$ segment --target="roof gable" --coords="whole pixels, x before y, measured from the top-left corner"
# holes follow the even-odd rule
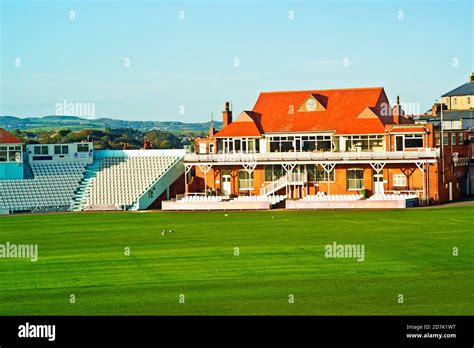
[[[232,122],[254,122],[254,121],[250,115],[248,111],[244,111]]]
[[[21,144],[21,142],[15,137],[6,131],[4,129],[0,128],[0,144]]]
[[[214,135],[217,137],[260,137],[262,133],[261,132],[255,121],[259,116],[258,114],[251,111],[243,111],[235,120],[220,131]]]
[[[373,108],[367,107],[356,117],[359,118],[378,118],[378,117],[372,109]]]
[[[315,94],[310,93],[303,103],[299,106],[298,111],[301,112],[309,112],[322,111],[326,111],[326,107],[322,103],[327,104],[327,98],[323,96]]]

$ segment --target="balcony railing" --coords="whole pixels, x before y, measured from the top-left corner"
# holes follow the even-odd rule
[[[384,151],[362,152],[283,152],[259,153],[209,154],[193,154],[189,153],[185,155],[185,162],[206,162],[210,163],[231,162],[260,162],[283,161],[331,161],[362,160],[416,160],[435,159],[440,157],[439,149],[417,149],[419,150],[401,151]]]

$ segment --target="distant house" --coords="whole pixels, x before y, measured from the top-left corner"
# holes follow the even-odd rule
[[[23,179],[24,175],[23,164],[23,158],[22,143],[15,137],[0,127],[0,180],[10,180]]]
[[[442,95],[442,102],[447,105],[447,110],[465,110],[474,109],[474,73],[470,74],[468,82]]]
[[[437,103],[433,104],[431,111],[423,115],[419,115],[415,117],[418,123],[431,123],[436,127],[440,127],[441,119],[441,108],[443,111],[443,128],[446,130],[468,130],[474,128],[474,73],[471,73],[467,82],[442,95],[441,99],[441,103]]]

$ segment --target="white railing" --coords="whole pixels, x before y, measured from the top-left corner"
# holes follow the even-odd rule
[[[382,151],[360,152],[281,152],[259,153],[243,153],[221,154],[192,154],[190,153],[185,155],[185,162],[258,162],[281,161],[336,161],[359,160],[405,160],[428,159],[434,159],[439,158],[440,154],[439,149],[420,149],[409,151]]]
[[[276,180],[269,183],[263,187],[261,188],[260,193],[262,195],[266,195],[266,196],[288,185],[288,179],[286,175]]]
[[[307,173],[289,173],[276,180],[269,183],[260,189],[260,195],[268,195],[277,191],[282,188],[286,187],[288,185],[296,184],[301,185],[307,182]]]

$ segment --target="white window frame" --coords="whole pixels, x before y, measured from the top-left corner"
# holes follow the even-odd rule
[[[395,134],[394,139],[394,145],[395,151],[404,151],[405,147],[405,138],[403,134]],[[401,150],[397,149],[397,138],[401,138],[402,140],[401,145],[402,143],[402,148]]]
[[[47,145],[36,145],[38,146],[34,146],[34,155],[37,156],[42,156],[49,155],[49,146]],[[39,153],[36,153],[36,151],[38,148]],[[46,149],[46,153],[42,150]]]
[[[67,145],[57,144],[59,145],[54,145],[54,147],[53,149],[54,155],[68,155],[69,153],[69,146]],[[59,147],[59,153],[56,153],[56,148]]]
[[[346,171],[346,179],[347,191],[359,191],[364,189],[365,188],[364,179],[365,179],[364,176],[365,170],[362,168],[348,168]],[[362,179],[349,179],[349,177],[348,173],[352,171],[362,171]],[[360,182],[362,183],[361,187],[358,186],[354,188],[351,188],[349,184],[350,180],[352,182]]]
[[[403,148],[404,150],[408,148],[409,149],[423,148],[424,146],[425,141],[424,140],[424,134],[412,133],[414,134],[404,134],[403,137]],[[422,143],[422,146],[416,147],[407,147],[406,144],[406,140],[408,139],[421,139]]]
[[[249,173],[249,172],[244,169],[240,169],[238,172],[237,176],[238,184],[238,190],[241,191],[253,191],[254,189],[254,173],[253,171]],[[244,173],[244,178],[240,178],[240,173]],[[241,183],[246,183],[242,186]]]
[[[260,146],[259,145],[260,138],[252,137],[231,137],[227,138],[222,138],[221,142],[222,146],[222,153],[228,154],[241,153],[258,153],[256,148]],[[235,146],[236,141],[240,141],[240,149],[236,152],[236,144]],[[250,152],[250,142],[252,145],[252,149]],[[241,150],[245,147],[245,151]],[[232,150],[231,148],[230,144],[232,146]]]
[[[335,138],[332,133],[304,134],[284,134],[274,134],[266,136],[268,147],[269,152],[281,152],[282,144],[284,142],[291,142],[292,146],[292,152],[306,152],[319,151],[320,143],[326,142],[330,142],[330,148],[329,153],[335,150],[336,146],[334,142]],[[315,146],[315,150],[303,150],[304,145],[302,144],[305,142],[314,142]],[[277,143],[279,150],[277,151],[271,151],[272,144]],[[295,147],[297,142],[299,142],[299,147]]]
[[[76,151],[79,153],[86,153],[90,151],[90,148],[88,143],[79,143],[81,144],[76,144]],[[79,150],[80,147],[84,147],[87,146],[87,151]]]
[[[375,141],[382,142],[382,152],[385,148],[385,136],[382,134],[372,134],[368,135],[347,135],[343,136],[345,139],[345,151],[350,152],[373,152],[379,150],[374,150],[373,145],[371,148],[371,143]],[[361,142],[363,141],[367,141],[368,147],[367,149],[360,148],[355,146],[356,142]]]
[[[392,180],[393,178],[393,182],[392,186],[395,187],[407,187],[407,178],[405,174],[399,173],[397,174],[393,174]]]

